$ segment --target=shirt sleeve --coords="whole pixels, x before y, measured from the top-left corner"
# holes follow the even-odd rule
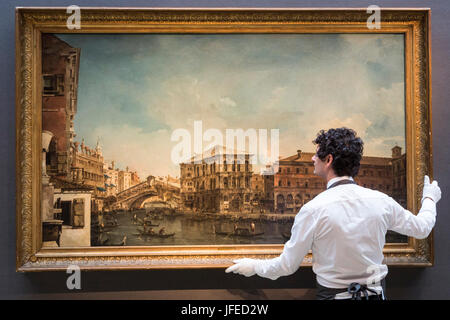
[[[310,209],[306,209],[303,207],[296,216],[291,231],[291,238],[285,243],[283,251],[280,256],[273,259],[265,260],[259,260],[255,268],[255,272],[260,276],[274,280],[282,276],[293,274],[299,267],[304,257],[312,247],[312,245],[316,223],[313,215]]]
[[[424,239],[428,236],[435,224],[436,218],[436,205],[434,201],[426,197],[422,203],[422,207],[417,215],[415,215],[403,207],[390,197],[391,215],[391,221],[389,229],[399,233],[419,239]]]

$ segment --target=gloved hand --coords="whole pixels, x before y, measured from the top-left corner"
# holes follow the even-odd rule
[[[436,204],[441,198],[441,191],[436,180],[434,181],[430,184],[430,180],[428,176],[426,175],[425,174],[424,181],[422,203],[425,198],[431,198]]]
[[[254,259],[246,258],[242,258],[244,259],[238,259],[233,261],[235,264],[226,269],[225,272],[228,273],[232,272],[234,273],[241,274],[247,277],[253,276],[256,272],[254,267],[258,264],[258,260]]]

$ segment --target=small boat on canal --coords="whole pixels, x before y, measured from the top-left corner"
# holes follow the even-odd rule
[[[249,238],[259,236],[263,234],[264,234],[264,232],[260,232],[252,231],[246,228],[236,228],[235,230],[231,232],[221,231],[215,231],[215,234],[220,235],[226,236],[245,237]]]
[[[167,238],[171,237],[175,235],[175,233],[162,233],[162,234],[157,232],[145,231],[144,229],[140,228],[137,229],[137,230],[139,233],[139,235],[144,236],[162,238]]]
[[[144,220],[143,220],[139,218],[137,218],[137,223],[141,225],[141,226],[152,227],[157,227],[160,225],[158,224],[153,224],[150,220],[146,220],[144,217]]]

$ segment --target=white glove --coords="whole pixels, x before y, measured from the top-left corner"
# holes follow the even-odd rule
[[[422,203],[425,198],[429,198],[432,199],[436,204],[441,198],[441,191],[436,180],[434,181],[430,184],[430,180],[428,176],[426,175],[425,174],[424,181]]]
[[[233,261],[235,264],[226,269],[225,272],[228,273],[232,272],[234,273],[241,274],[247,277],[253,276],[256,273],[255,268],[258,263],[258,260],[254,259],[246,258],[242,258],[244,259],[238,259]]]

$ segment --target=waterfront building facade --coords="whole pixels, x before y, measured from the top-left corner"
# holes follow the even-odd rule
[[[314,166],[312,160],[314,153],[308,153],[298,150],[296,154],[279,160],[279,169],[274,178],[274,202],[275,206],[274,211],[277,213],[297,213],[304,204],[326,189],[326,182],[321,178],[314,174]],[[401,153],[401,148],[397,146],[392,149],[392,157],[377,157],[363,156],[358,174],[355,178],[355,182],[359,185],[371,189],[380,191],[392,197],[406,208],[406,155]]]
[[[322,178],[314,175],[314,166],[312,160],[314,153],[309,153],[298,150],[296,154],[279,160],[279,165],[278,170],[274,176],[273,196],[274,202],[274,211],[277,213],[297,213],[303,205],[325,189],[325,183]]]
[[[85,145],[84,138],[81,143],[75,142],[72,149],[73,154],[72,171],[72,179],[77,182],[83,185],[92,187],[93,189],[91,209],[94,212],[100,212],[103,208],[104,200],[107,196],[105,184],[104,160],[100,146],[98,142],[94,150]]]
[[[251,155],[247,153],[231,151],[221,146],[215,146],[210,150],[201,155],[193,157],[189,162],[180,164],[180,182],[181,190],[180,195],[183,208],[189,210],[221,213],[219,212],[234,212],[251,211],[252,207],[252,191],[251,187],[252,167],[250,160]]]
[[[211,154],[202,155],[193,158],[188,162],[180,164],[181,207],[186,210],[213,212],[258,212],[288,214],[296,214],[304,204],[326,189],[326,182],[314,174],[314,166],[312,160],[314,153],[297,150],[296,154],[278,160],[278,170],[273,174],[255,174],[249,161],[250,155],[243,153],[229,152],[222,147]],[[396,146],[392,150],[392,157],[363,157],[358,175],[355,178],[356,183],[364,187],[380,191],[394,197],[401,205],[406,205],[406,156],[401,154],[401,148]],[[227,163],[227,154],[234,159],[246,159],[240,162]]]

